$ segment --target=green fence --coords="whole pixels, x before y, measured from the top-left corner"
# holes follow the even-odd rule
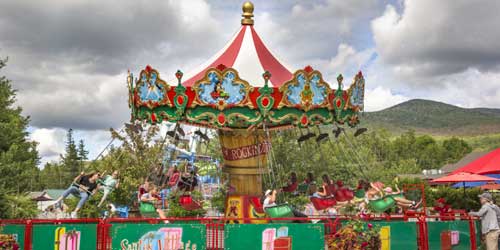
[[[374,222],[369,222],[375,226],[375,227],[379,227],[381,231],[382,249],[395,249],[414,250],[418,249],[417,236],[418,227],[416,222],[392,221],[372,221]]]
[[[229,224],[224,227],[224,249],[231,250],[250,250],[273,249],[272,246],[276,249],[289,249],[290,244],[292,249],[296,249],[321,250],[325,249],[324,232],[324,224],[287,224]]]
[[[112,247],[113,250],[129,249],[141,249],[162,250],[167,249],[202,250],[206,249],[206,225],[196,223],[198,224],[160,224],[138,223],[113,223],[110,232]]]
[[[9,234],[14,235],[14,237],[16,240],[20,248],[20,249],[24,249],[24,244],[25,230],[26,226],[23,224],[8,224],[1,227],[1,231],[0,233],[5,234]]]
[[[78,223],[65,223],[61,224],[33,224],[32,233],[32,250],[58,250],[62,249],[69,250],[87,250],[96,249],[97,241],[97,224],[95,223],[84,224]]]
[[[201,250],[211,248],[234,250],[241,249],[249,250],[274,249],[309,249],[314,250],[325,249],[325,225],[320,223],[316,224],[305,223],[239,224],[226,224],[174,223],[167,224],[159,223],[120,221],[112,224],[109,228],[110,243],[113,250],[127,250],[144,249],[157,250],[176,249]],[[32,225],[32,235],[31,240],[32,250],[91,250],[96,249],[98,237],[97,223],[62,223],[57,225],[55,221],[50,223],[44,222],[37,222]],[[470,221],[464,220],[426,222],[428,242],[428,249],[433,250],[442,249],[443,245],[451,244],[451,249],[456,250],[471,249],[471,242]],[[418,236],[419,226],[416,222],[394,221],[369,221],[374,226],[379,228],[382,242],[382,250],[418,250]],[[31,242],[25,242],[26,224],[2,224],[0,233],[15,235],[22,250]],[[475,220],[474,225],[477,246],[480,250],[480,222]]]
[[[396,250],[400,249],[409,250],[414,250],[418,249],[418,244],[417,239],[418,233],[418,226],[416,222],[394,221],[370,221],[365,224],[371,223],[374,227],[379,228],[382,244],[382,250],[390,250],[388,249]],[[349,221],[342,221],[342,224],[345,225]]]
[[[455,238],[453,243],[456,243],[451,246],[453,250],[467,250],[471,249],[470,234],[470,230],[469,221],[431,221],[427,222],[428,228],[429,249],[441,249],[441,244],[447,244],[442,242],[442,238],[446,239],[447,237],[442,234],[453,234]],[[479,246],[480,237],[477,241]],[[481,230],[478,227],[477,230]]]

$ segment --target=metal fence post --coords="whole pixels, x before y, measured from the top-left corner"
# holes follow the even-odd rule
[[[24,250],[32,250],[32,227],[33,225],[31,220],[27,220],[25,221],[26,225],[25,227],[24,244]]]

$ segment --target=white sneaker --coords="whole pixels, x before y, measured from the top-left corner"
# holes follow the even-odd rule
[[[78,212],[73,212],[75,211],[71,212],[70,217],[73,219],[77,219],[78,218],[77,213]]]

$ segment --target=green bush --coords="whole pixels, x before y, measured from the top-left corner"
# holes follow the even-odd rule
[[[435,205],[435,201],[440,198],[444,198],[449,205],[454,209],[476,210],[480,208],[479,200],[477,196],[483,192],[480,188],[466,188],[464,192],[464,188],[453,188],[449,186],[445,186],[443,185],[435,187],[431,187],[428,183],[424,183],[420,179],[403,179],[398,182],[401,189],[402,189],[404,185],[413,184],[418,184],[423,183],[424,185],[424,189],[426,201],[427,206],[431,207]],[[406,198],[413,200],[419,200],[421,197],[421,192],[415,191],[410,191],[406,193]]]
[[[217,210],[218,212],[223,213],[225,212],[226,190],[222,188],[219,188],[217,192],[214,193],[210,202],[211,202],[211,206]]]
[[[16,195],[0,194],[0,219],[26,219],[35,218],[38,213],[36,202],[32,201],[29,197],[21,195]]]

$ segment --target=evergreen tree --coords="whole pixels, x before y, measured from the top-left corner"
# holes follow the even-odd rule
[[[78,146],[78,157],[80,161],[80,171],[84,171],[84,161],[88,160],[88,154],[89,152],[85,149],[85,145],[83,140],[80,140]]]
[[[37,166],[39,159],[36,147],[36,142],[28,141],[28,132],[26,131],[29,121],[29,117],[24,117],[21,115],[22,109],[19,107],[15,107],[15,96],[16,92],[12,87],[9,80],[4,76],[0,76],[0,192],[18,193],[38,189],[37,181],[33,181],[30,179],[36,177],[39,170]],[[6,66],[6,60],[0,59],[0,69]]]
[[[73,131],[71,128],[68,130],[66,144],[65,155],[61,155],[62,163],[67,174],[65,177],[67,183],[72,181],[74,177],[78,175],[80,171],[80,164],[77,147],[74,140],[73,135]]]

